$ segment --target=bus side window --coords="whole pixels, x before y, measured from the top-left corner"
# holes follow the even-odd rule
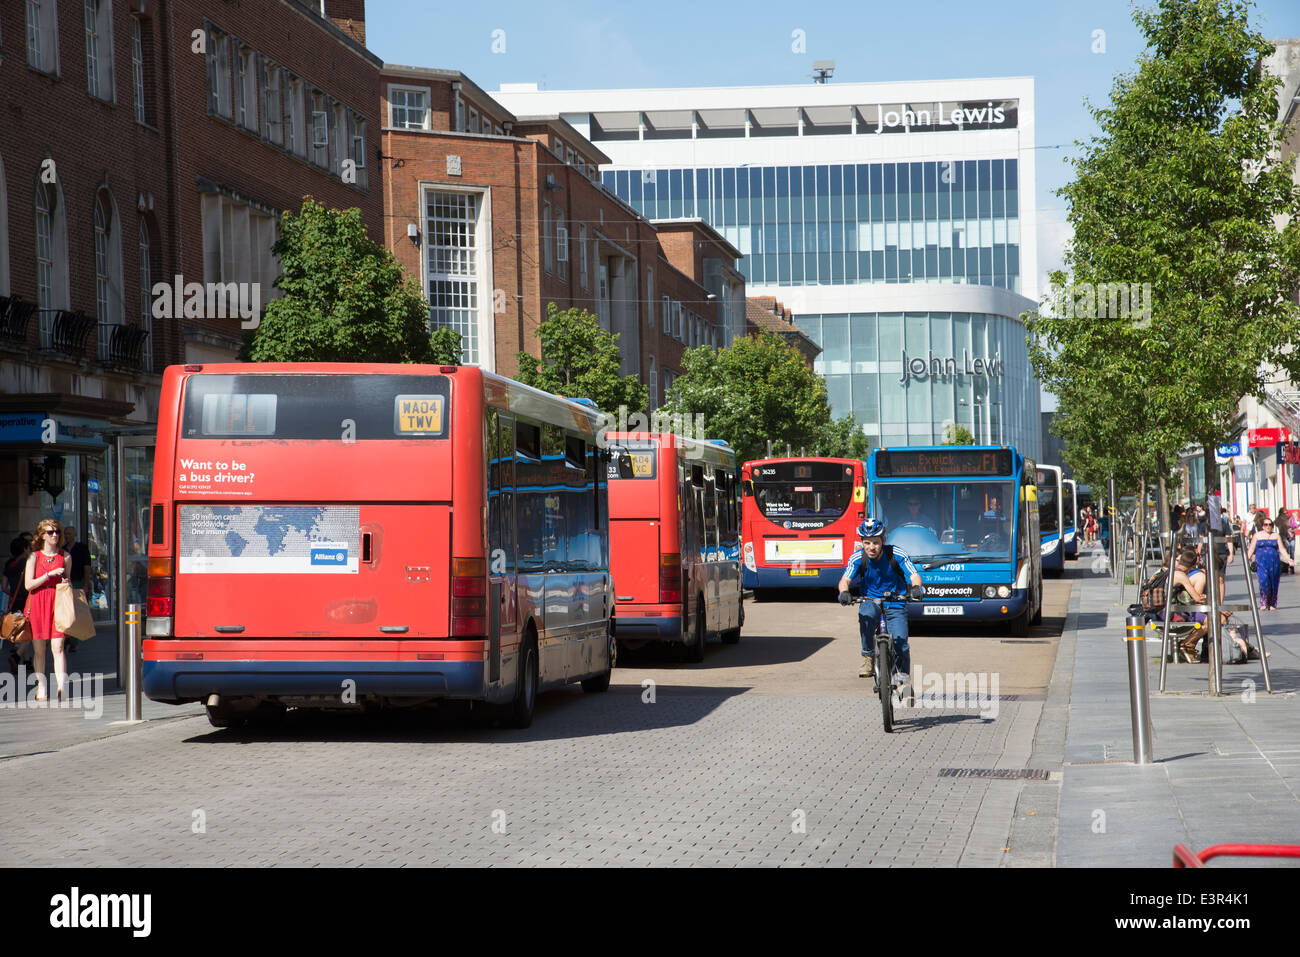
[[[496,562],[496,573],[512,574],[516,564],[515,547],[515,536],[516,522],[514,512],[514,462],[515,430],[513,418],[500,416],[495,437],[497,503],[497,546],[503,553],[501,562]]]
[[[522,571],[539,571],[544,569],[543,550],[544,525],[543,500],[544,467],[541,461],[541,430],[539,426],[521,421],[515,427],[515,464],[518,568]]]

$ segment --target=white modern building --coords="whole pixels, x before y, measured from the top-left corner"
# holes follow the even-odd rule
[[[652,220],[702,217],[740,250],[750,296],[774,296],[791,308],[797,323],[823,348],[816,369],[825,376],[835,416],[852,411],[874,445],[939,443],[947,421],[967,425],[981,442],[1011,444],[1036,458],[1040,447],[1040,390],[1030,368],[1020,314],[1037,307],[1033,78],[996,78],[921,82],[643,90],[540,91],[535,84],[505,84],[495,95],[510,111],[528,114],[558,114],[613,159],[602,171],[603,184]]]

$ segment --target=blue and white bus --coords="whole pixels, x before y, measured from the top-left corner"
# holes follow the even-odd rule
[[[1077,488],[1075,480],[1062,478],[1062,496],[1063,541],[1064,557],[1068,560],[1076,560],[1078,553],[1078,515]]]
[[[915,562],[928,592],[923,602],[908,604],[910,618],[959,617],[991,622],[1005,622],[1012,635],[1023,636],[1042,618],[1042,578],[1034,463],[1009,446],[889,447],[873,450],[868,461],[870,514],[887,521],[888,543],[901,549]]]
[[[1062,476],[1060,466],[1040,464],[1037,468],[1037,481],[1042,563],[1044,576],[1058,577],[1064,570],[1064,551],[1063,536],[1064,520],[1061,490]]]

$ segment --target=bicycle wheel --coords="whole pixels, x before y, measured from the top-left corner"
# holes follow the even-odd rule
[[[876,672],[877,688],[881,704],[883,725],[885,733],[891,733],[893,725],[893,681],[894,657],[892,637],[885,632],[877,636],[875,644]]]

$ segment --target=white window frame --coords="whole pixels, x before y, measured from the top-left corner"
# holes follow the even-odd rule
[[[140,294],[140,306],[139,321],[141,330],[146,334],[142,352],[143,368],[151,372],[153,365],[152,320],[153,297],[152,292],[152,235],[146,220],[142,217],[139,222],[138,251],[138,270]]]
[[[206,55],[208,98],[208,108],[210,112],[228,119],[233,119],[231,52],[231,35],[209,23],[208,28]]]
[[[666,336],[671,336],[671,298],[667,295],[662,295],[661,322],[663,334]]]
[[[492,121],[490,117],[485,114],[481,118],[481,127],[479,131],[484,135],[492,136]]]
[[[330,128],[330,146],[329,153],[331,174],[341,178],[342,170],[342,161],[346,156],[346,150],[344,146],[344,140],[346,136],[346,113],[343,104],[332,98],[328,98],[328,116]],[[347,147],[351,145],[349,140]]]
[[[567,282],[568,278],[569,244],[568,230],[565,224],[565,217],[562,211],[557,210],[555,224],[556,255],[557,273],[560,279]]]
[[[356,170],[356,181],[354,185],[362,189],[368,188],[368,174],[366,168],[366,121],[360,114],[350,108],[347,112],[349,153],[348,157],[354,161]]]
[[[255,49],[243,42],[237,42],[234,59],[235,71],[234,79],[235,93],[235,118],[237,125],[244,129],[260,134],[258,88],[258,76],[260,72],[259,55]]]
[[[449,273],[429,274],[430,255],[437,242],[429,226],[428,211],[432,194],[470,194],[476,198],[476,221],[473,232],[473,276],[475,282],[475,334],[477,353],[475,365],[487,371],[495,371],[495,328],[491,279],[493,273],[491,209],[492,203],[491,189],[462,188],[442,183],[420,182],[419,187],[420,207],[425,239],[425,251],[421,258],[421,270],[422,289],[429,295],[431,279],[446,277],[455,278]]]
[[[544,202],[543,207],[542,229],[543,257],[544,270],[548,273],[554,273],[554,261],[552,241],[552,214],[550,204]]]
[[[579,277],[579,286],[582,291],[587,291],[590,285],[588,271],[587,227],[586,223],[579,223],[577,227],[578,237],[579,262],[578,267]]]
[[[324,92],[314,87],[310,87],[307,98],[310,104],[310,162],[321,169],[329,169],[329,99]]]
[[[281,67],[269,58],[262,57],[260,66],[261,116],[262,135],[265,140],[277,146],[283,147],[285,142],[284,134],[283,79]]]
[[[649,357],[648,386],[649,386],[648,392],[649,410],[652,412],[659,407],[658,388],[658,377],[655,357],[652,353]]]
[[[59,183],[41,183],[38,176],[34,206],[36,223],[35,240],[36,274],[41,346],[47,348],[52,345],[53,311],[69,308],[69,259],[67,237],[67,218],[63,192]],[[53,206],[48,205],[52,193]]]
[[[426,130],[431,130],[431,88],[390,83],[388,87],[389,119],[388,125],[392,128]],[[418,94],[422,99],[422,104],[419,108],[420,114],[419,125],[411,125],[411,114],[414,108],[409,101],[412,94]],[[403,102],[399,105],[395,101],[395,94],[401,94]],[[400,123],[397,116],[399,110],[403,116]]]
[[[147,102],[145,89],[143,41],[143,21],[138,17],[131,17],[131,24],[133,101],[136,121],[141,124],[147,124],[148,120]]]
[[[471,105],[468,110],[468,132],[475,133],[479,132],[479,114],[478,109]]]
[[[83,0],[83,19],[87,74],[87,89],[91,96],[109,103],[115,103],[115,84],[113,47],[112,0]]]
[[[654,294],[654,274],[653,267],[647,267],[646,290],[647,314],[648,326],[652,331],[655,327],[656,300]]]
[[[284,95],[285,150],[291,154],[303,158],[307,157],[306,116],[304,93],[304,81],[286,69],[283,76],[282,87]]]
[[[58,25],[56,0],[26,0],[27,56],[28,64],[37,70],[57,77],[59,73]]]

